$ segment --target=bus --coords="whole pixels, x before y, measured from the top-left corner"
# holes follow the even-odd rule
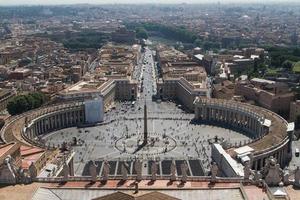
[[[298,148],[296,148],[295,151],[295,156],[298,157],[299,157],[300,153]]]

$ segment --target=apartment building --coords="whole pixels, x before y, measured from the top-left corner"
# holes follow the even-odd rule
[[[288,116],[290,111],[290,104],[294,99],[294,93],[290,91],[287,85],[285,84],[258,78],[254,78],[249,81],[242,81],[238,82],[235,88],[235,94],[244,96],[248,100],[255,101],[258,105],[273,111],[284,116]]]

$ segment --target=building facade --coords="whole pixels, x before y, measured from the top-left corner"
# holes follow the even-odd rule
[[[174,99],[178,100],[187,108],[192,111],[194,110],[194,106],[193,102],[197,96],[206,97],[209,95],[209,90],[206,88],[196,88],[189,82],[184,78],[176,78],[178,79],[173,79],[159,80],[157,83],[157,98],[166,99]]]
[[[288,116],[290,111],[290,104],[294,99],[294,93],[291,92],[285,84],[280,84],[273,81],[266,80],[262,79],[255,78],[248,82],[242,81],[236,84],[235,90],[235,94],[244,96],[248,100],[255,101],[258,105],[268,109],[284,116]]]
[[[285,167],[288,163],[290,161],[292,152],[291,147],[292,138],[294,131],[294,124],[288,122],[278,115],[266,109],[247,104],[233,101],[217,99],[203,99],[197,98],[195,101],[195,119],[210,123],[214,122],[215,123],[221,124],[241,130],[246,133],[250,137],[255,139],[248,144],[242,144],[250,147],[255,150],[249,155],[253,169],[258,170],[265,166],[266,159],[272,156],[276,158],[281,167]],[[237,148],[242,145],[239,145],[232,148]]]

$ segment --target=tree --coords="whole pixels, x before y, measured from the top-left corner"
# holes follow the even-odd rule
[[[291,69],[293,65],[293,62],[289,61],[291,60],[287,60],[283,62],[282,67],[286,69]]]
[[[107,41],[109,41],[110,36],[108,33],[100,32],[99,32],[89,29],[78,32],[71,32],[67,31],[62,34],[53,34],[49,35],[45,33],[41,34],[35,34],[35,36],[49,38],[54,41],[57,42],[61,43],[67,48],[75,51],[85,49],[83,50],[92,49],[98,49],[102,47]]]
[[[293,51],[293,55],[296,56],[300,56],[300,48],[295,48]]]
[[[25,96],[26,95],[20,95],[22,96],[17,96],[10,101],[7,106],[7,108],[8,112],[12,115],[19,114],[30,109],[31,106],[28,102]]]
[[[203,41],[201,39],[197,39],[194,41],[194,45],[198,47],[201,47],[203,45]]]
[[[8,114],[15,115],[20,114],[27,111],[32,109],[37,108],[44,104],[45,100],[45,98],[44,94],[40,93],[31,93],[27,95],[20,95],[15,97],[10,101],[9,102],[7,106],[7,111],[10,113]]]
[[[29,95],[33,97],[33,103],[34,101],[33,107],[36,108],[45,103],[46,99],[45,100],[45,95],[43,93],[39,93],[35,92],[37,93],[32,93]]]
[[[256,73],[258,70],[258,59],[254,59],[253,69],[253,73],[254,71]]]
[[[197,38],[197,36],[192,32],[181,26],[182,27],[178,27],[170,26],[166,25],[157,23],[150,23],[146,22],[148,23],[127,23],[126,26],[129,29],[133,30],[135,29],[137,34],[137,38],[139,38],[139,31],[143,29],[146,31],[149,31],[158,33],[164,37],[170,39],[177,40],[186,43],[194,43],[194,42]],[[148,35],[147,33],[147,37],[148,39]]]
[[[143,28],[142,27],[138,27],[137,29],[136,27],[136,37],[139,39],[148,39],[148,35],[147,31]]]
[[[219,43],[216,42],[206,41],[203,43],[203,48],[206,50],[217,49],[221,48],[220,47]]]

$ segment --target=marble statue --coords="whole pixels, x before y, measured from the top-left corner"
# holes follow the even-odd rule
[[[173,159],[170,167],[171,174],[170,179],[172,181],[176,181],[176,165],[174,160]]]
[[[65,162],[64,161],[63,170],[63,181],[66,182],[68,181],[69,175],[69,170],[70,172],[68,164]]]
[[[156,180],[157,170],[158,170],[157,165],[158,164],[154,161],[153,163],[152,161],[151,170],[151,180],[154,181]]]
[[[180,167],[181,167],[182,174],[182,178],[181,181],[185,183],[187,180],[188,174],[187,176],[188,166],[185,160],[184,163],[182,163]]]
[[[284,185],[288,185],[290,183],[289,178],[290,176],[289,171],[287,168],[285,171],[284,169],[283,178],[283,183]]]
[[[218,171],[218,167],[216,163],[214,161],[211,166],[211,180],[212,182],[216,181]]]
[[[125,162],[123,162],[121,166],[121,168],[122,180],[127,180],[128,172],[128,164]]]
[[[37,177],[37,170],[34,164],[32,163],[34,162],[32,162],[29,167],[29,172],[30,176],[32,179]]]
[[[276,159],[275,159],[272,157],[270,157],[268,161],[268,165],[265,172],[266,174],[265,179],[266,183],[270,186],[278,186],[281,181],[282,177],[282,170],[280,168],[279,164],[276,163]]]
[[[9,155],[5,158],[4,163],[8,170],[8,172],[2,175],[3,177],[4,175],[5,179],[9,180],[9,182],[14,184],[18,182],[19,176],[16,166],[13,163],[13,158]]]
[[[92,178],[92,182],[96,182],[97,180],[97,170],[96,169],[97,167],[94,161],[91,161],[90,160],[91,164],[89,168],[90,175]]]
[[[139,191],[139,189],[138,182],[135,182],[135,192],[133,193],[137,194]]]
[[[244,173],[244,178],[245,180],[249,180],[250,176],[252,175],[252,171],[249,165],[249,162],[246,162],[244,168],[243,167]]]
[[[64,151],[68,150],[68,146],[66,142],[63,142],[61,146],[62,151]]]
[[[19,172],[19,182],[22,183],[27,184],[32,182],[32,180],[30,176],[26,173],[24,169],[20,169]]]
[[[137,159],[135,162],[134,167],[135,170],[137,175],[136,177],[136,181],[141,181],[142,179],[142,162],[141,161]]]
[[[253,164],[253,155],[254,157],[253,153],[250,153],[249,156],[249,160],[250,158],[249,163],[250,168]]]
[[[108,179],[109,174],[110,170],[110,166],[107,160],[105,160],[103,166],[102,179],[103,181],[107,181]]]
[[[254,176],[254,182],[257,184],[261,181],[262,177],[262,173],[261,175],[260,171],[255,171]]]

